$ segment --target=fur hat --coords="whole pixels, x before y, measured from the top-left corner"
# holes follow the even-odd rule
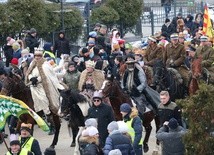
[[[89,67],[90,67],[94,68],[95,66],[95,62],[90,60],[89,60],[85,62],[86,68]]]
[[[120,107],[120,111],[122,112],[126,112],[127,113],[131,112],[131,106],[127,103],[123,103]]]
[[[107,129],[110,131],[118,130],[119,129],[118,124],[116,121],[112,121],[112,122],[108,124]]]
[[[115,150],[111,150],[108,155],[122,155],[122,152],[118,149],[113,149]]]
[[[21,126],[20,130],[25,130],[29,132],[31,132],[32,126],[32,124],[28,123],[29,124],[22,123]]]
[[[169,128],[174,130],[175,129],[178,127],[178,123],[176,119],[175,118],[171,118],[169,121],[168,126]]]

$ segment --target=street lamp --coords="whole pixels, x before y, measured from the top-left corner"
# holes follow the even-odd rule
[[[61,5],[61,27],[63,31],[65,30],[64,23],[64,12],[63,1],[65,0],[62,0],[60,1]]]

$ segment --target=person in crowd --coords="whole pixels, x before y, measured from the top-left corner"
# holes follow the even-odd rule
[[[44,49],[43,56],[45,58],[49,57],[55,59],[55,54],[53,52],[51,48],[53,47],[52,44],[53,43],[48,42],[44,44],[43,49]]]
[[[20,132],[21,131],[20,137],[20,141],[21,147],[27,149],[27,150],[32,152],[35,155],[42,155],[42,154],[38,140],[35,139],[31,134],[32,130],[31,132],[32,128],[32,124],[28,124],[22,123],[21,126]]]
[[[107,50],[106,47],[107,46],[106,41],[107,28],[108,27],[104,25],[100,25],[102,26],[100,27],[98,35],[96,41],[96,45],[100,47],[99,48],[104,50],[105,52]]]
[[[188,45],[187,50],[186,48],[187,56],[185,60],[185,64],[190,70],[191,68],[191,63],[195,56],[195,54],[196,48],[192,45]]]
[[[163,126],[159,129],[156,135],[156,138],[160,141],[162,142],[162,155],[180,155],[184,155],[185,153],[185,149],[184,144],[182,140],[182,138],[186,133],[187,131],[181,126],[179,126],[178,122],[175,118],[171,118],[168,122],[165,122]]]
[[[204,67],[209,71],[210,77],[210,82],[213,83],[214,83],[214,68],[213,64],[214,60],[214,49],[207,44],[211,44],[208,41],[208,37],[206,36],[201,36],[200,38],[200,42],[201,42],[199,47],[196,48],[195,58],[203,57],[202,58],[202,64],[201,62],[202,67]]]
[[[188,96],[188,91],[187,93],[188,88],[188,84],[190,79],[189,78],[189,70],[188,72],[187,68],[183,67],[184,65],[186,55],[186,51],[185,50],[184,45],[180,44],[178,41],[178,34],[175,33],[170,36],[172,42],[167,45],[163,54],[163,61],[167,68],[171,67],[172,68],[176,69],[183,79],[184,92],[184,96]]]
[[[90,60],[85,62],[86,66],[86,69],[81,73],[80,78],[78,85],[78,90],[82,92],[84,91],[87,94],[91,97],[93,96],[93,92],[96,90],[100,90],[105,79],[104,74],[101,70],[99,70],[95,69],[95,62]]]
[[[202,30],[203,28],[203,14],[201,13],[199,13],[195,15],[195,19],[193,23],[193,30],[191,31],[193,31],[192,35],[195,36],[195,35],[198,30]]]
[[[180,32],[178,35],[178,41],[179,43],[184,45],[185,41],[184,35],[183,32]]]
[[[21,51],[20,44],[18,42],[14,42],[12,45],[13,51],[13,58],[17,58],[17,59],[21,58]]]
[[[33,155],[33,153],[29,151],[25,148],[22,148],[19,139],[18,141],[18,137],[14,134],[11,134],[10,137],[10,146],[9,151],[5,154],[8,155]]]
[[[37,37],[37,32],[35,28],[31,28],[25,39],[26,48],[27,47],[28,47],[30,51],[30,53],[33,53],[34,55],[34,48],[38,48],[40,44],[40,42]]]
[[[78,88],[78,84],[80,76],[81,73],[76,69],[76,64],[74,62],[70,62],[68,65],[68,68],[63,78],[63,82],[67,85],[69,89],[76,90],[77,92]]]
[[[176,32],[175,27],[173,24],[173,23],[170,22],[170,19],[166,18],[165,22],[162,26],[161,30],[162,34],[165,34],[166,38],[166,40],[169,40],[171,34],[175,33]]]
[[[120,111],[122,115],[124,121],[127,125],[129,130],[128,133],[131,135],[133,147],[136,154],[137,155],[142,155],[142,133],[143,129],[142,126],[142,122],[139,116],[138,117],[138,112],[136,108],[131,108],[130,104],[124,103],[120,106]]]
[[[174,16],[172,20],[172,24],[173,24],[176,29],[178,25],[177,24],[178,19],[183,19],[182,15],[183,14],[179,12],[175,18]],[[174,34],[176,32],[175,30]]]
[[[113,121],[115,119],[114,116],[112,108],[108,105],[104,103],[103,103],[102,99],[103,99],[102,93],[98,91],[95,91],[93,95],[92,102],[93,100],[93,106],[88,110],[88,114],[87,118],[96,118],[98,123],[98,128],[100,139],[100,143],[101,147],[103,147],[105,143],[105,141],[108,135],[107,127],[109,123]]]
[[[119,149],[122,153],[124,155],[135,155],[134,148],[133,150],[132,142],[128,137],[123,135],[119,130],[118,122],[112,121],[108,126],[107,128],[109,133],[109,136],[107,137],[103,151],[104,151],[104,155],[109,155],[109,152],[114,149]]]
[[[123,57],[119,55],[115,57],[114,61],[114,65],[112,69],[111,68],[111,73],[114,77],[114,79],[118,80],[120,83],[122,76],[122,74],[120,69],[125,65],[123,61]]]
[[[102,61],[102,59],[100,55],[99,56],[100,49],[96,46],[95,46],[91,49],[93,53],[93,57],[91,59],[92,61],[97,62],[98,61]]]
[[[43,50],[37,49],[36,49],[34,54],[34,58],[29,67],[26,73],[25,82],[25,83],[29,85],[30,83],[30,88],[32,95],[32,96],[34,103],[34,107],[36,112],[43,111],[47,116],[49,120],[53,123],[52,119],[50,118],[52,117],[51,112],[55,114],[57,114],[59,109],[59,99],[60,93],[59,95],[59,90],[63,90],[64,88],[59,82],[59,81],[51,65],[47,62],[45,58],[41,57],[43,56]]]
[[[158,114],[160,121],[160,127],[162,127],[166,121],[167,123],[171,118],[175,118],[178,121],[179,125],[183,126],[182,125],[181,110],[177,105],[176,103],[171,101],[170,98],[169,92],[167,91],[161,91],[160,94],[160,100],[161,102],[158,107]]]
[[[163,5],[164,7],[166,18],[168,18],[168,14],[170,13],[171,9],[171,0],[166,0]]]
[[[92,126],[91,127],[86,129],[87,130],[87,134],[85,135],[80,136],[79,140],[79,144],[80,154],[83,155],[102,155],[103,153],[102,149],[100,148],[99,137],[99,133],[96,127]]]
[[[188,30],[188,31],[191,35],[193,31],[193,16],[190,14],[188,14],[186,18],[184,20],[185,26]]]
[[[70,55],[70,50],[69,41],[65,36],[65,35],[64,31],[60,31],[58,35],[58,39],[55,41],[53,48],[53,52],[55,56],[56,55],[57,63],[58,65],[61,58],[61,55],[64,54]]]
[[[3,49],[6,60],[6,67],[9,67],[9,63],[10,63],[13,57],[13,51],[12,46],[14,42],[15,44],[15,40],[11,37],[7,37],[7,41],[6,45],[4,45]]]

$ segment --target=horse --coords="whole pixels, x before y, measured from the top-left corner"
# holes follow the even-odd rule
[[[163,90],[167,90],[168,91],[170,95],[170,99],[173,101],[175,101],[175,99],[180,99],[184,97],[184,93],[183,80],[177,70],[173,68],[166,68],[164,64],[161,60],[159,60],[154,64],[153,69],[154,76],[153,77],[153,84],[155,88],[154,89],[159,92]]]
[[[190,95],[194,95],[199,88],[199,83],[202,79],[206,84],[209,84],[210,83],[209,79],[210,77],[209,72],[205,67],[204,69],[201,65],[202,59],[202,57],[197,58],[196,60],[196,58],[192,61],[191,66],[191,71],[192,73],[190,82],[189,87],[189,93]]]
[[[34,104],[29,86],[26,86],[24,82],[20,79],[20,77],[15,74],[12,73],[12,71],[8,77],[7,75],[5,79],[4,77],[4,82],[1,92],[2,96],[3,95],[11,96],[22,101],[27,105],[33,110],[34,110]],[[58,141],[59,133],[61,125],[60,120],[58,115],[52,113],[54,126],[55,126],[55,132],[53,140],[50,146],[50,147],[54,148]],[[24,114],[20,116],[20,120],[17,124],[16,131],[19,132],[20,130],[21,122],[30,123],[34,126],[35,122],[33,118],[28,114]],[[41,112],[37,113],[41,116]],[[33,130],[32,133],[33,135]]]
[[[120,105],[124,103],[128,103],[132,108],[134,104],[132,101],[132,100],[128,94],[124,93],[120,86],[118,81],[114,79],[110,80],[111,79],[106,79],[103,84],[102,88],[101,88],[104,98],[107,97],[109,98],[111,106],[112,106],[115,116],[117,120],[122,120],[122,116],[120,112]],[[146,133],[144,139],[143,144],[144,152],[146,152],[149,150],[148,143],[152,128],[151,124],[152,120],[155,120],[156,127],[156,131],[158,131],[159,127],[159,120],[154,111],[147,108],[146,107],[146,111],[141,115],[139,115],[143,121],[143,125],[145,128]],[[140,107],[138,108],[142,108],[144,107]]]
[[[86,96],[74,90],[72,90],[68,89],[60,92],[62,98],[61,111],[62,116],[66,116],[65,117],[68,122],[68,126],[69,130],[70,128],[72,129],[73,139],[72,144],[71,142],[71,147],[75,145],[75,139],[78,133],[79,129],[79,127],[84,126],[85,117],[88,115],[88,110],[91,106],[91,102],[89,102],[89,98]]]

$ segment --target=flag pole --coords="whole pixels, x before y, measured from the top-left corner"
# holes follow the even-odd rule
[[[0,132],[0,139],[2,139],[8,151],[9,151],[9,148],[5,140],[4,136],[2,132]]]

